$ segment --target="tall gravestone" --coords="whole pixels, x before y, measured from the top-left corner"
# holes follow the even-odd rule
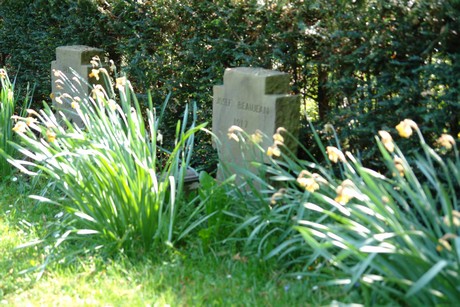
[[[96,76],[90,77],[93,67],[90,61],[97,55],[102,61],[104,58],[104,52],[102,49],[79,45],[73,46],[62,46],[56,48],[56,60],[51,62],[51,73],[53,105],[58,112],[62,112],[70,120],[78,124],[82,123],[71,106],[71,98],[76,96],[85,97],[90,93],[91,89],[89,85],[97,84],[101,84],[103,80],[97,80]],[[79,76],[77,78],[75,74]]]
[[[274,144],[271,137],[279,127],[283,127],[294,135],[298,134],[300,115],[300,96],[289,95],[290,87],[290,74],[258,68],[227,68],[224,74],[224,84],[213,87],[213,133],[220,139],[219,159],[224,162],[229,162],[244,167],[247,158],[251,159],[255,157],[246,157],[238,143],[228,137],[228,129],[235,124],[250,134],[258,130],[268,136],[260,145],[265,149]],[[285,145],[295,152],[296,148],[294,143],[287,141]],[[220,169],[218,175],[219,179],[225,179]]]

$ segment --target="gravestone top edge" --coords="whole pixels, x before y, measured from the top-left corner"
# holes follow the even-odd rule
[[[262,78],[274,76],[289,76],[289,74],[283,72],[261,68],[245,67],[238,67],[236,68],[227,68],[224,73],[224,75],[230,73],[234,73],[241,74],[250,75],[254,77],[262,77]]]
[[[56,48],[56,52],[57,54],[63,51],[76,52],[86,52],[90,51],[97,52],[103,52],[103,49],[98,48],[84,45],[71,45],[67,46],[60,46]]]
[[[89,65],[91,60],[95,56],[103,56],[104,52],[102,49],[83,45],[74,45],[70,46],[60,46],[56,48],[56,64],[61,65],[70,66],[68,67],[73,67],[81,65]]]

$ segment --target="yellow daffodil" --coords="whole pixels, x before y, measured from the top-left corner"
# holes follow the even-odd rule
[[[337,148],[332,146],[327,146],[326,150],[327,152],[328,157],[333,163],[337,163],[338,161],[345,162],[345,157],[343,153]]]
[[[384,146],[390,153],[394,152],[394,144],[393,140],[391,136],[387,131],[381,130],[377,133],[380,135],[382,143]]]
[[[29,127],[34,125],[37,121],[37,119],[32,117],[27,117],[26,120],[26,122],[25,122],[28,127],[29,125]]]
[[[124,91],[125,89],[125,87],[127,83],[127,78],[125,77],[120,77],[116,79],[116,88],[120,91]]]
[[[273,140],[276,142],[280,143],[280,144],[284,143],[284,137],[279,133],[275,133],[273,136]]]
[[[279,134],[287,132],[287,130],[283,127],[278,127],[276,131],[276,133],[280,133]]]
[[[92,68],[96,68],[99,67],[100,59],[98,56],[94,56],[90,62],[90,64],[94,67]]]
[[[80,107],[79,103],[75,101],[72,101],[71,104],[71,108],[75,109],[79,109]]]
[[[447,149],[448,150],[452,149],[453,146],[455,146],[455,141],[453,137],[451,135],[447,134],[443,134],[438,138],[437,143],[438,145],[443,147]]]
[[[7,99],[10,101],[14,100],[14,92],[10,89],[8,89],[7,94]]]
[[[444,248],[449,251],[453,251],[452,250],[451,244],[448,241],[448,240],[457,238],[457,235],[449,233],[448,233],[439,238],[438,240],[439,244],[436,248],[437,251],[439,252],[443,250]]]
[[[306,190],[312,193],[319,189],[320,187],[318,183],[313,177],[308,178],[304,177],[298,177],[297,180],[298,184]]]
[[[271,200],[270,198],[270,203],[271,205],[275,205],[277,201],[277,200],[281,199],[284,195],[286,191],[286,189],[284,188],[282,188],[280,189],[272,195]]]
[[[63,103],[61,96],[57,97],[55,97],[55,101],[60,104],[64,104]]]
[[[46,137],[48,142],[51,143],[55,141],[56,139],[56,133],[52,132],[54,131],[48,130],[46,132]]]
[[[354,183],[351,180],[347,179],[343,181],[341,185],[336,188],[336,191],[337,195],[335,199],[335,201],[341,204],[345,204],[349,202],[352,198],[356,197],[357,192],[356,192]]]
[[[459,227],[460,227],[460,212],[453,210],[452,213],[452,221],[454,226]],[[448,226],[450,227],[451,225],[450,220],[448,216],[444,216],[443,218],[443,222]]]
[[[27,125],[26,123],[22,121],[18,121],[15,125],[12,130],[18,133],[24,133],[27,129]]]
[[[95,78],[98,82],[100,78],[99,77],[99,69],[92,69],[91,73],[89,75],[90,78]]]
[[[107,102],[109,108],[113,111],[115,111],[117,107],[117,102],[116,104],[115,100],[111,99],[110,98]]]
[[[60,79],[56,80],[55,81],[55,85],[57,89],[61,90],[63,89],[64,81],[63,81]]]
[[[96,84],[98,85],[95,85],[92,91],[92,95],[93,99],[103,99],[105,95],[104,94],[104,89],[101,84]]]
[[[235,140],[233,141],[239,142],[239,137],[234,133],[228,133],[227,135],[230,140]]]
[[[417,124],[413,121],[409,119],[406,119],[402,121],[396,126],[396,129],[401,137],[408,138],[412,135],[413,131],[413,129],[417,129],[418,128]]]
[[[251,138],[252,142],[257,143],[255,144],[259,144],[261,143],[263,139],[263,135],[261,131],[260,130],[256,130],[254,134],[251,135]]]
[[[240,132],[244,132],[244,130],[240,127],[236,125],[232,125],[228,130],[229,133]]]
[[[0,69],[0,79],[5,79],[7,75],[7,73],[6,73],[5,69]]]
[[[269,147],[268,147],[267,151],[267,155],[270,157],[275,156],[275,157],[279,157],[281,154],[281,152],[277,145],[273,145]]]
[[[393,161],[395,166],[398,171],[400,175],[400,176],[404,176],[405,169],[403,165],[403,160],[400,158],[396,156]],[[394,173],[393,175],[395,175]]]
[[[53,69],[53,75],[56,77],[60,77],[62,73],[60,70]]]
[[[235,125],[232,125],[228,130],[227,136],[228,134],[229,139],[232,139],[236,141],[237,142],[239,142],[239,138],[236,132],[237,132],[241,133],[245,131],[240,127]]]
[[[302,170],[299,174],[298,178],[297,179],[297,183],[306,190],[312,193],[320,188],[317,178],[321,178],[322,180],[322,177],[317,174],[312,174],[308,171],[306,170]]]

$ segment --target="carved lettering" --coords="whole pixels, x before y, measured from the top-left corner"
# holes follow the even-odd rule
[[[257,113],[261,113],[266,115],[270,114],[270,110],[269,107],[255,104],[251,104],[247,102],[242,101],[238,101],[237,108],[242,110],[249,111]]]
[[[247,120],[240,118],[234,118],[233,122],[233,126],[234,125],[238,126],[244,129],[246,129],[248,126],[248,120]]]
[[[228,106],[231,104],[231,100],[230,98],[218,97],[217,96],[215,103],[219,105]]]

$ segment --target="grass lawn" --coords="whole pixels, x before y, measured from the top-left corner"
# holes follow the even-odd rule
[[[308,277],[288,276],[272,265],[256,259],[247,259],[243,257],[235,257],[236,252],[232,251],[215,253],[211,252],[203,253],[201,248],[194,246],[188,246],[174,252],[161,255],[148,254],[140,256],[134,260],[120,255],[117,259],[106,259],[98,255],[76,256],[70,262],[50,264],[40,279],[36,282],[37,272],[21,273],[34,265],[40,265],[45,259],[44,247],[32,247],[24,249],[15,249],[15,247],[38,238],[45,231],[55,214],[59,212],[58,208],[37,204],[26,196],[33,187],[20,180],[0,185],[0,231],[1,235],[0,250],[0,305],[23,306],[161,306],[169,305],[178,306],[218,305],[229,306],[293,306],[318,305],[328,303],[334,300],[345,301],[353,301],[353,295],[344,293],[338,288],[334,290],[319,288],[313,290],[317,281]]]

